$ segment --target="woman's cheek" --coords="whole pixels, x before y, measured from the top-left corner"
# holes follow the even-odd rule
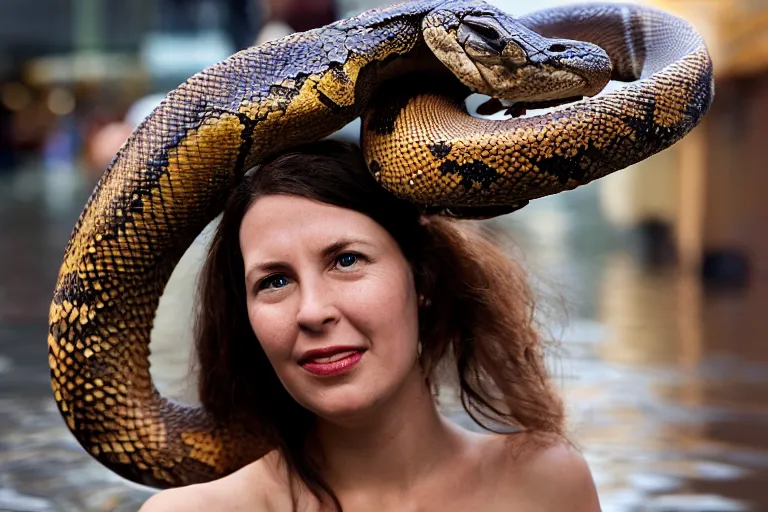
[[[369,274],[363,283],[355,289],[346,294],[348,309],[355,318],[357,325],[365,326],[371,335],[385,335],[389,337],[397,331],[408,330],[417,317],[415,289],[411,275],[401,269],[394,269],[388,268]]]
[[[290,343],[290,334],[291,328],[286,320],[285,315],[281,313],[279,309],[271,305],[265,305],[259,304],[249,308],[249,317],[252,329],[256,337],[259,341],[263,349],[273,365],[283,358],[290,358],[292,352],[292,343]]]
[[[409,276],[398,269],[392,268],[392,265],[379,265],[369,271],[358,290],[359,300],[366,303],[368,307],[386,307],[385,311],[398,310],[397,305],[402,305],[407,299],[407,285],[410,280]]]

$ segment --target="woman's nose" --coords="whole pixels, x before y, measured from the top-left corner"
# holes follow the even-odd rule
[[[300,303],[297,315],[297,320],[299,327],[305,330],[315,332],[320,332],[328,326],[337,322],[340,316],[340,313],[334,302],[332,291],[320,281],[313,283],[302,283],[300,299]]]

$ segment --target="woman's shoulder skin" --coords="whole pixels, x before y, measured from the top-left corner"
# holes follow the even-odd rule
[[[484,505],[487,510],[509,510],[512,504],[514,510],[600,512],[600,506],[591,473],[582,455],[564,439],[532,434],[521,433],[510,435],[492,436],[479,455],[484,461],[478,475],[484,481],[480,486],[490,485],[495,501]],[[208,483],[167,490],[156,495],[146,502],[139,512],[160,512],[177,510],[211,512],[219,510],[244,511],[279,511],[292,509],[286,481],[277,469],[277,455],[273,453],[227,477]]]
[[[500,442],[504,444],[503,457],[503,472],[507,480],[517,489],[523,490],[523,500],[532,506],[529,508],[521,508],[521,510],[530,510],[553,511],[568,510],[574,512],[600,512],[600,507],[595,485],[590,470],[583,456],[565,439],[537,434],[520,433],[509,436]]]
[[[274,473],[268,455],[228,476],[211,482],[164,490],[150,498],[138,512],[160,512],[180,510],[191,512],[213,512],[218,510],[260,512],[274,510],[275,500],[281,501],[285,491],[285,486]]]
[[[213,495],[215,491],[213,484],[197,484],[183,487],[168,489],[154,495],[148,500],[144,504],[139,510],[139,512],[160,512],[176,510],[185,510],[190,512],[194,512],[206,510],[211,510],[211,504],[216,501]]]

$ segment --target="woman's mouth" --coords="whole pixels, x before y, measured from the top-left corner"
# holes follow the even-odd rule
[[[319,376],[332,376],[339,375],[348,371],[358,363],[362,357],[364,351],[360,350],[349,350],[340,352],[324,357],[315,357],[302,362],[301,365],[304,369],[313,374]]]

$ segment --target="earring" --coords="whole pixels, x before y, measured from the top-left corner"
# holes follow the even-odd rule
[[[420,360],[422,353],[423,349],[421,340],[418,340],[417,345],[417,355]]]

